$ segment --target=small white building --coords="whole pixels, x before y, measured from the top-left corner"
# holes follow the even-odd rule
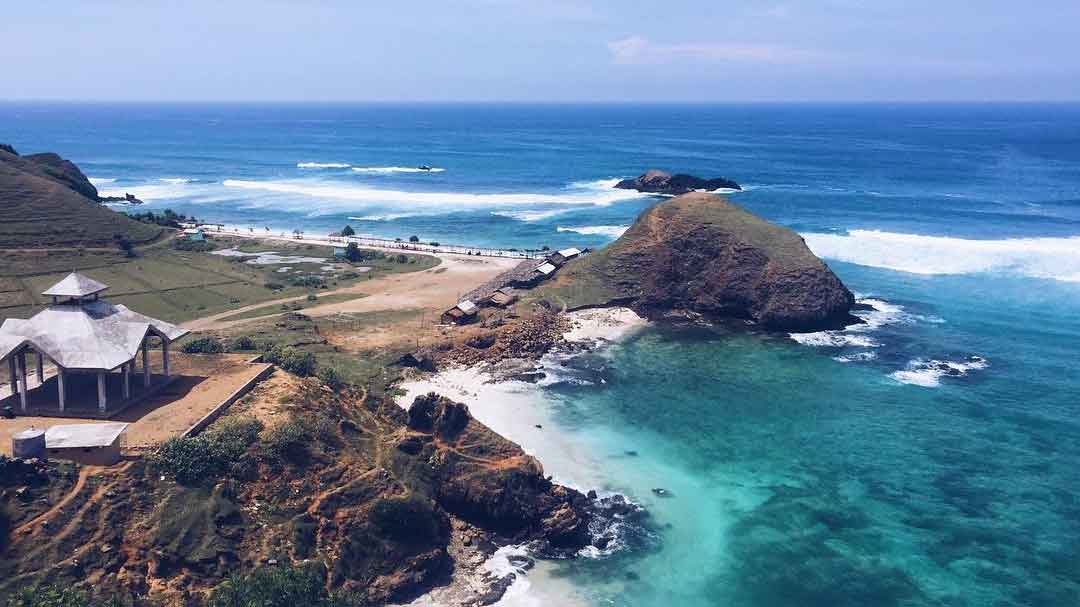
[[[52,426],[45,431],[45,448],[50,458],[61,459],[91,465],[108,466],[119,462],[121,455],[121,436],[128,427],[128,423],[106,423],[76,424]]]
[[[446,324],[454,323],[455,324],[463,324],[470,321],[476,317],[478,312],[478,307],[472,301],[464,300],[442,314],[441,321]]]
[[[581,255],[582,251],[577,248],[568,248],[566,249],[560,250],[550,256],[548,259],[551,263],[557,266],[560,266],[568,261]]]

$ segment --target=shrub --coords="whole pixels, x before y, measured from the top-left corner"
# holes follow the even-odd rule
[[[51,586],[43,587],[29,587],[21,589],[8,598],[7,607],[122,607],[123,603],[115,598],[104,601],[92,601],[87,594],[69,587]]]
[[[317,369],[317,362],[314,355],[309,352],[299,352],[290,347],[274,346],[263,356],[266,362],[277,365],[286,371],[302,377],[308,377],[314,375]]]
[[[351,236],[355,236],[355,231],[350,225],[346,225],[342,231],[341,230],[341,235],[346,237]]]
[[[338,370],[332,367],[320,367],[317,373],[318,379],[325,385],[335,390],[340,388],[345,384]]]
[[[396,262],[400,264],[404,264],[408,263],[409,259],[406,255],[402,254],[398,254],[396,257]]]
[[[306,297],[307,301],[312,302],[316,302],[318,298],[316,294],[312,293],[311,293]]]
[[[420,241],[419,237],[415,235],[413,235],[409,237],[409,241],[412,243],[419,243]]]
[[[271,457],[284,462],[300,463],[308,456],[310,444],[315,436],[309,424],[297,417],[293,417],[287,421],[271,428],[264,433],[263,444],[266,451]]]
[[[323,277],[312,275],[296,275],[292,276],[289,276],[287,280],[293,286],[312,288],[317,288],[325,286],[325,280]]]
[[[270,290],[275,291],[284,289],[286,287],[283,284],[271,281],[264,282],[264,287]]]
[[[432,246],[436,247],[440,246],[440,243],[437,241],[432,241],[429,243],[431,247]]]
[[[153,465],[162,471],[172,475],[178,483],[185,485],[196,485],[208,483],[224,475],[244,454],[256,440],[263,427],[260,421],[253,419],[226,419],[217,426],[197,436],[188,438],[174,437],[167,440],[150,457]]]
[[[256,342],[252,337],[244,335],[245,336],[239,336],[234,339],[231,345],[231,350],[240,351],[248,351],[255,350],[257,346]]]
[[[345,607],[349,604],[344,597],[328,593],[326,589],[326,576],[324,568],[316,563],[298,566],[277,566],[260,568],[248,575],[234,576],[214,589],[210,595],[208,607]]]
[[[224,352],[226,348],[222,342],[217,338],[208,336],[195,339],[184,344],[181,349],[184,353],[195,354],[199,353],[206,354],[215,354]]]
[[[374,505],[371,512],[371,520],[384,532],[392,538],[400,542],[421,541],[428,541],[438,535],[438,522],[430,501],[413,493],[403,497],[381,498]]]

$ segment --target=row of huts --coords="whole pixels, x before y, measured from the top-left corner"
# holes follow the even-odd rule
[[[534,259],[525,261],[466,295],[461,301],[441,315],[441,321],[445,324],[467,324],[477,318],[480,308],[485,307],[507,308],[519,299],[518,291],[525,289],[530,289],[553,276],[563,265],[588,251],[576,248],[566,248],[539,260]]]

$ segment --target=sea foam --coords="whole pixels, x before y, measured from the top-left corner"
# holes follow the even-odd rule
[[[377,188],[341,182],[294,180],[249,180],[227,179],[222,183],[228,188],[277,193],[319,198],[325,202],[330,200],[366,203],[396,203],[418,205],[442,205],[477,206],[535,204],[554,204],[606,206],[618,201],[642,197],[639,193],[622,190],[600,190],[592,187],[568,188],[559,193],[474,193],[452,192],[415,192]]]
[[[812,251],[819,256],[856,264],[927,275],[1002,272],[1080,283],[1080,236],[1064,238],[1030,238],[991,240],[980,240],[898,233],[870,230],[851,230],[846,235],[836,234],[806,233],[802,235]]]
[[[958,361],[932,359],[932,360],[917,359],[910,362],[906,369],[892,373],[890,377],[899,382],[924,387],[939,387],[942,378],[947,376],[954,377],[962,377],[967,375],[972,371],[986,369],[989,365],[987,360],[978,356],[970,356],[966,360]]]
[[[607,236],[613,238],[618,238],[629,229],[629,226],[614,226],[603,225],[599,226],[585,226],[573,227],[557,226],[557,232],[571,232],[586,235],[598,235]]]
[[[433,167],[429,169],[422,169],[418,167],[385,166],[387,167],[352,167],[352,171],[360,173],[388,174],[397,173],[434,173],[445,172],[446,168]]]
[[[300,162],[295,166],[302,169],[320,169],[343,168],[349,168],[352,166],[347,163],[338,163]]]

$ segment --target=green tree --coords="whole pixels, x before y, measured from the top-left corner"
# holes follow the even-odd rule
[[[341,235],[346,237],[351,236],[355,236],[355,231],[350,225],[346,225],[342,231],[341,230]]]
[[[420,240],[418,236],[414,235],[410,236],[409,241],[413,243],[418,243]]]

